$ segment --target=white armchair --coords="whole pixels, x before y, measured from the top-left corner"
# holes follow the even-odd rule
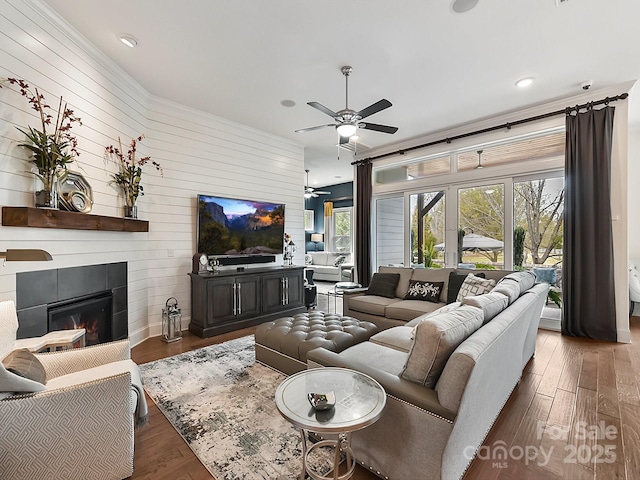
[[[635,302],[640,302],[640,263],[631,259],[629,262],[629,272],[630,304],[630,317],[633,313]]]
[[[147,408],[137,366],[130,358],[129,340],[88,347],[35,355],[46,371],[46,383],[41,387],[12,394],[0,400],[0,478],[21,479],[48,479],[52,478],[118,480],[131,476],[133,469],[134,437],[134,422],[142,423],[146,422]],[[5,359],[12,347],[18,325],[13,302],[0,302],[0,360]],[[0,362],[0,382],[12,375]]]

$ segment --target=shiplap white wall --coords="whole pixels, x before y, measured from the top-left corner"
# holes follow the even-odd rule
[[[72,132],[79,138],[79,169],[92,186],[94,198],[93,214],[122,216],[122,198],[117,189],[109,184],[109,172],[115,168],[103,161],[104,147],[115,142],[119,135],[126,144],[131,137],[146,134],[139,153],[150,155],[163,166],[164,176],[146,166],[143,181],[146,195],[139,199],[139,217],[150,221],[150,233],[131,233],[0,227],[0,248],[40,248],[48,250],[55,258],[52,262],[9,263],[0,270],[0,300],[15,299],[15,274],[19,272],[123,261],[128,261],[129,301],[129,332],[134,344],[160,332],[161,310],[168,297],[177,297],[187,324],[190,316],[190,289],[188,276],[195,247],[196,194],[201,193],[286,203],[286,231],[292,234],[296,244],[303,245],[303,201],[300,192],[304,179],[302,147],[253,129],[150,96],[145,90],[44,4],[36,0],[0,0],[0,77],[18,77],[39,88],[51,104],[61,95],[83,120],[83,126],[74,126]],[[24,139],[15,127],[38,126],[39,121],[23,96],[7,87],[0,90],[0,205],[33,206],[36,181],[28,172],[28,153],[16,145]]]

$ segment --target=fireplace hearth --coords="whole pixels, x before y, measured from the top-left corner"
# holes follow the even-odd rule
[[[128,338],[127,264],[127,262],[115,263],[20,273],[16,274],[16,302],[19,326],[17,339],[42,336],[51,331],[81,328],[86,329],[85,340],[90,345]]]

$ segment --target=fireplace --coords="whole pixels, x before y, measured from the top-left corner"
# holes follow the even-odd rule
[[[127,262],[115,263],[16,273],[16,302],[19,326],[16,338],[38,337],[55,330],[86,328],[85,341],[89,345],[128,338]]]
[[[86,346],[112,341],[111,325],[112,297],[111,291],[86,298],[80,298],[54,304],[48,306],[48,330],[52,331],[84,328],[86,330],[85,337]]]

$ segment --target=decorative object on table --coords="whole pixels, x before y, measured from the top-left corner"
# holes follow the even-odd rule
[[[283,255],[284,265],[293,265],[293,257],[296,250],[296,246],[292,240],[292,238],[289,234],[285,233],[284,236],[285,246]]]
[[[312,234],[311,235],[311,243],[312,241],[315,245],[315,251],[318,251],[318,243],[323,241],[323,234],[319,233],[314,233]]]
[[[196,253],[192,258],[192,273],[196,274],[208,272],[209,268],[209,260],[208,256],[204,253]]]
[[[316,393],[308,393],[308,400],[312,407],[316,410],[327,410],[334,407],[336,402],[335,395],[333,391],[331,391],[324,394]]]
[[[128,150],[125,155],[120,138],[118,138],[118,148],[112,145],[105,147],[105,159],[114,162],[119,168],[119,172],[111,174],[112,179],[111,183],[118,185],[123,191],[125,204],[124,209],[124,216],[130,218],[137,218],[137,207],[136,203],[138,197],[144,195],[143,186],[141,185],[142,167],[149,162],[163,175],[163,171],[159,163],[151,160],[150,156],[146,156],[136,160],[137,144],[143,140],[144,134],[131,140]]]
[[[162,340],[167,343],[169,343],[182,340],[181,315],[181,310],[178,305],[177,299],[174,297],[170,297],[166,302],[165,306],[162,310]]]
[[[91,211],[93,203],[93,198],[92,189],[90,185],[80,173],[67,170],[60,176],[58,184],[59,204],[60,209],[70,211],[75,211],[83,213],[87,213]]]
[[[19,146],[29,149],[32,153],[30,163],[37,168],[37,172],[30,172],[38,178],[42,184],[41,189],[35,191],[35,206],[43,208],[58,208],[58,199],[57,182],[59,175],[65,172],[69,163],[73,162],[75,156],[79,156],[76,137],[70,133],[73,123],[82,124],[81,120],[61,97],[56,111],[51,107],[36,87],[33,92],[24,80],[13,78],[9,78],[5,81],[20,88],[19,93],[27,99],[33,109],[37,111],[40,117],[41,125],[41,131],[28,125],[28,131],[16,126],[16,128],[27,137],[28,142],[19,144]]]

